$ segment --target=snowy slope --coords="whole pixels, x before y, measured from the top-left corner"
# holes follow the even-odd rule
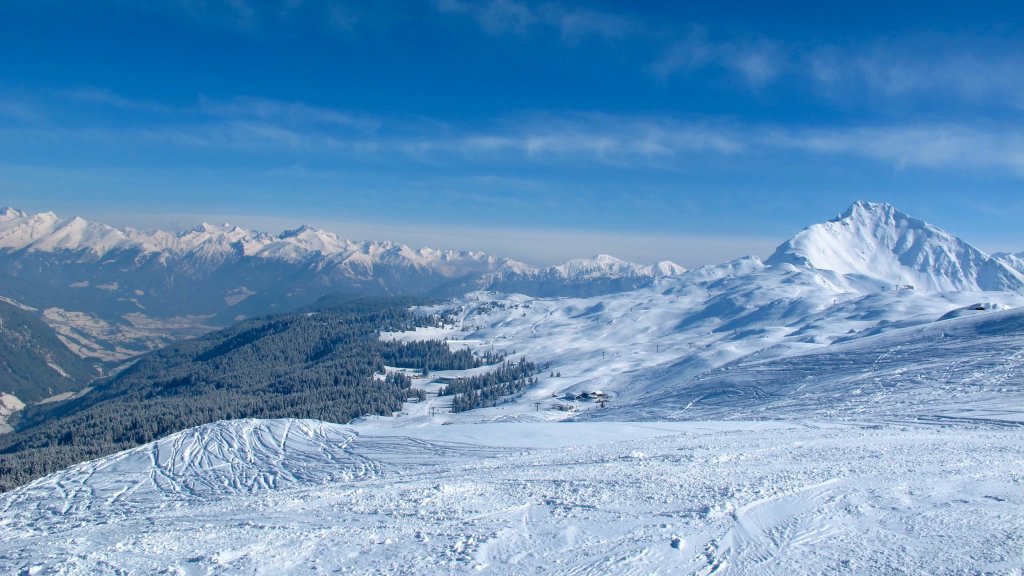
[[[498,424],[422,428],[398,434],[304,421],[217,423],[159,443],[77,467],[0,496],[0,569],[8,573],[94,574],[100,572],[198,574],[214,573],[491,574],[614,574],[1013,573],[1024,568],[1019,552],[1024,532],[1024,496],[1019,489],[1019,463],[1024,456],[1018,430],[970,427],[832,426],[818,423]]]
[[[1015,271],[1023,277],[1024,277],[1024,252],[1020,253],[999,253],[993,254],[993,257],[1009,268]]]
[[[1024,393],[1020,385],[1024,312],[975,310],[974,294],[933,294],[909,291],[843,296],[808,270],[781,271],[745,260],[631,293],[588,299],[542,299],[475,294],[453,304],[463,311],[458,325],[384,337],[451,336],[453,346],[514,348],[537,360],[552,359],[563,377],[543,377],[535,396],[500,408],[430,416],[441,399],[409,405],[406,417],[371,419],[349,426],[290,420],[221,422],[177,434],[153,444],[80,465],[0,496],[0,568],[10,572],[38,569],[78,575],[100,571],[293,573],[297,572],[559,574],[1016,573],[1023,569],[1024,495],[1019,489]],[[576,422],[543,422],[566,415],[550,409],[550,392],[599,387],[614,391],[611,407],[581,406]],[[1020,306],[1020,295],[981,293]]]
[[[1024,501],[1019,485],[1021,399],[1019,354],[1024,312],[974,310],[978,296],[1020,306],[1022,297],[1010,293],[944,294],[909,291],[846,295],[808,270],[779,270],[744,261],[704,269],[631,293],[588,299],[551,299],[475,294],[451,304],[463,311],[458,325],[384,337],[450,336],[453,346],[514,348],[536,360],[552,360],[563,377],[547,377],[523,401],[497,408],[431,416],[426,411],[442,399],[409,405],[406,417],[370,419],[349,427],[308,421],[234,421],[202,426],[133,450],[71,468],[0,496],[0,570],[84,574],[107,571],[191,573],[400,573],[713,574],[1020,572]],[[609,409],[582,405],[575,422],[543,422],[567,415],[551,410],[551,392],[599,387],[615,392]],[[713,381],[726,392],[688,407],[698,388]],[[668,422],[692,414],[701,422]],[[719,417],[763,419],[724,422]]]
[[[539,298],[478,292],[428,310],[454,312],[457,324],[444,329],[422,329],[413,333],[386,334],[381,337],[402,339],[447,338],[452,346],[467,347],[476,351],[501,350],[552,365],[540,378],[540,384],[526,393],[519,405],[475,411],[459,417],[473,420],[539,417],[562,418],[568,414],[547,411],[531,415],[537,401],[546,410],[561,402],[551,396],[598,389],[615,395],[611,406],[649,403],[649,395],[668,394],[691,378],[756,353],[763,359],[827,348],[842,341],[888,333],[907,327],[929,325],[952,312],[984,303],[989,310],[1024,307],[1024,296],[1010,292],[930,292],[917,290],[852,292],[833,275],[804,267],[762,265],[755,259],[745,259],[714,267],[703,267],[677,277],[662,279],[645,289],[591,298]],[[579,410],[593,410],[593,404],[581,404]],[[661,418],[656,413],[643,418]],[[550,377],[555,370],[562,376]]]
[[[771,349],[744,357],[688,379],[680,379],[670,366],[651,372],[648,393],[600,414],[605,419],[674,420],[678,419],[821,418],[832,420],[925,421],[963,422],[980,421],[1010,426],[1024,426],[1024,320],[1024,309],[995,312],[969,310],[965,315],[952,314],[950,318],[871,336],[856,338],[806,352],[776,356]]]
[[[933,291],[991,290],[1024,292],[1024,280],[1001,263],[954,236],[930,224],[913,218],[886,204],[857,202],[835,220],[810,226],[779,247],[765,263],[772,265],[790,264],[831,271],[854,278],[877,283],[879,287],[891,289],[904,286]]]

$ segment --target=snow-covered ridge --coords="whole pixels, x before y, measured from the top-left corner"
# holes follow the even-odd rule
[[[957,237],[935,226],[911,217],[887,204],[856,202],[838,218],[810,226],[779,247],[765,263],[776,266],[788,264],[835,272],[853,279],[875,282],[892,287],[934,291],[969,291],[984,290],[1021,292],[1024,288],[1021,276],[1000,262]]]
[[[359,241],[344,239],[331,232],[305,225],[273,235],[228,224],[218,225],[205,223],[178,233],[160,230],[144,231],[128,228],[123,230],[77,217],[62,219],[53,213],[30,214],[13,208],[3,208],[0,212],[0,249],[33,252],[71,252],[97,260],[119,251],[135,251],[143,255],[159,254],[164,258],[175,258],[216,265],[235,257],[254,257],[296,264],[313,263],[319,269],[337,269],[351,276],[369,278],[374,275],[374,268],[379,265],[431,272],[448,278],[487,273],[534,275],[548,273],[571,279],[632,276],[643,277],[662,277],[680,274],[686,269],[664,260],[652,266],[629,263],[605,254],[588,259],[576,259],[559,266],[535,268],[518,261],[474,251],[446,250],[427,247],[416,249],[396,242],[371,240]]]
[[[232,255],[261,257],[292,262],[301,262],[311,257],[326,258],[339,262],[361,262],[365,265],[372,262],[401,260],[411,266],[449,271],[453,274],[475,269],[495,269],[504,264],[517,265],[514,261],[489,256],[476,252],[429,249],[414,250],[404,245],[390,242],[344,240],[332,233],[304,225],[276,236],[228,224],[216,225],[205,223],[182,232],[123,230],[77,217],[62,219],[51,212],[33,215],[11,208],[0,209],[0,248],[41,252],[73,251],[102,257],[119,250],[135,250],[144,254],[161,253],[177,257],[191,256],[199,260],[218,260]]]
[[[623,278],[627,277],[648,278],[676,276],[686,272],[685,268],[670,261],[660,261],[653,265],[645,265],[628,262],[607,254],[599,254],[592,257],[572,259],[562,264],[545,267],[515,266],[505,266],[487,277],[491,280],[516,276],[525,277],[537,277],[544,276],[576,281],[599,278]]]
[[[1024,252],[1014,254],[1014,253],[1001,252],[993,254],[992,256],[1001,263],[1024,277]]]

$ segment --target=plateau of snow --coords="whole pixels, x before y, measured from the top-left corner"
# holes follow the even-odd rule
[[[765,263],[749,258],[664,277],[641,289],[591,298],[546,298],[478,291],[422,311],[450,313],[451,325],[380,335],[388,339],[446,338],[451,347],[503,351],[549,365],[525,394],[498,406],[448,414],[449,398],[430,394],[392,418],[369,418],[347,425],[295,420],[217,422],[52,475],[0,496],[0,568],[13,573],[314,573],[671,574],[968,573],[1019,574],[1024,570],[1024,303],[1017,273],[960,240],[884,205],[857,204],[838,220],[802,231]],[[436,372],[414,385],[436,392],[439,378],[464,372]],[[600,404],[580,394],[601,390],[611,398]]]

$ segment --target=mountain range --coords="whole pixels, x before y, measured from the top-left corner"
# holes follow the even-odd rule
[[[587,297],[640,289],[667,278],[706,274],[709,270],[691,271],[667,260],[651,265],[633,264],[606,254],[541,268],[479,252],[413,248],[396,242],[347,240],[307,225],[275,235],[228,225],[203,224],[178,233],[118,228],[78,218],[62,219],[50,212],[33,214],[6,207],[0,213],[0,295],[38,310],[63,341],[80,355],[105,360],[119,360],[253,316],[298,309],[326,296],[339,297],[406,294],[449,297],[480,289],[542,297]],[[819,270],[823,280],[849,290],[868,291],[911,288],[935,291],[978,290],[1024,291],[1024,258],[1009,253],[991,257],[953,235],[885,204],[857,202],[836,219],[806,228],[780,246],[763,264],[776,268],[791,266]],[[755,256],[745,265],[762,264]]]
[[[356,296],[397,295],[429,295],[445,297],[481,289],[549,296],[596,295],[647,286],[656,278],[682,274],[686,269],[668,261],[651,266],[631,264],[607,255],[569,261],[563,265],[540,268],[478,252],[419,248],[388,241],[352,241],[306,225],[274,235],[229,225],[203,224],[182,232],[123,230],[77,217],[62,219],[52,213],[31,214],[7,207],[0,214],[0,295],[46,311],[47,320],[83,354],[109,359],[122,358],[252,316],[297,309],[330,294]]]

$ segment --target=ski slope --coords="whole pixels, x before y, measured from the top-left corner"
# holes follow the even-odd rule
[[[963,573],[1019,573],[1024,535],[1024,498],[1019,485],[1024,452],[1018,430],[980,426],[868,426],[815,423],[555,423],[452,425],[387,435],[379,430],[302,421],[235,421],[209,425],[130,452],[76,467],[0,497],[0,567],[5,573],[270,574],[293,573],[408,574],[454,573],[663,574]],[[264,453],[270,460],[257,464],[248,459]]]
[[[551,365],[539,375],[540,382],[514,403],[446,417],[456,422],[598,418],[619,420],[729,417],[730,411],[678,414],[688,404],[707,394],[691,389],[690,379],[711,377],[716,369],[730,370],[733,362],[756,362],[853,347],[856,341],[872,347],[883,334],[913,340],[902,354],[891,355],[890,373],[877,373],[876,381],[898,373],[932,351],[932,342],[952,367],[939,375],[946,379],[965,377],[970,364],[960,362],[959,348],[976,362],[1015,362],[1016,333],[985,341],[950,331],[955,319],[940,321],[944,316],[983,317],[991,311],[1024,307],[1024,296],[1010,292],[932,292],[912,290],[852,291],[839,278],[815,270],[766,266],[753,259],[747,262],[702,268],[637,291],[585,299],[566,298],[552,299],[478,292],[424,312],[454,312],[455,323],[443,328],[423,328],[414,332],[381,334],[386,339],[446,338],[452,347],[466,347],[478,352],[501,351]],[[825,415],[824,407],[841,402],[848,390],[833,387],[851,362],[839,359],[830,366],[816,364],[797,376],[802,380],[810,375],[818,384],[802,391],[821,390],[823,397],[805,403],[806,413],[786,412],[777,417],[815,417]],[[554,411],[566,394],[599,390],[612,394],[612,402],[599,412],[594,403],[575,403],[576,412]],[[943,393],[920,385],[905,396],[921,395],[922,406],[942,400]],[[871,364],[899,344],[877,344],[884,349],[867,351],[855,361]],[[409,407],[411,417],[446,404],[431,399],[427,406]],[[779,406],[764,406],[761,412],[745,412],[749,417],[766,418]],[[436,377],[456,375],[437,371]],[[997,400],[1002,392],[988,391]],[[708,388],[721,385],[709,380]],[[995,347],[989,355],[984,346]],[[982,304],[987,310],[972,310]]]
[[[600,416],[613,419],[647,419],[820,418],[832,420],[927,421],[975,421],[1024,428],[1024,308],[998,312],[977,311],[971,316],[961,316],[839,343],[804,353],[775,357],[772,349],[756,353],[680,382],[669,366],[651,377],[649,392],[620,409],[603,412]]]

